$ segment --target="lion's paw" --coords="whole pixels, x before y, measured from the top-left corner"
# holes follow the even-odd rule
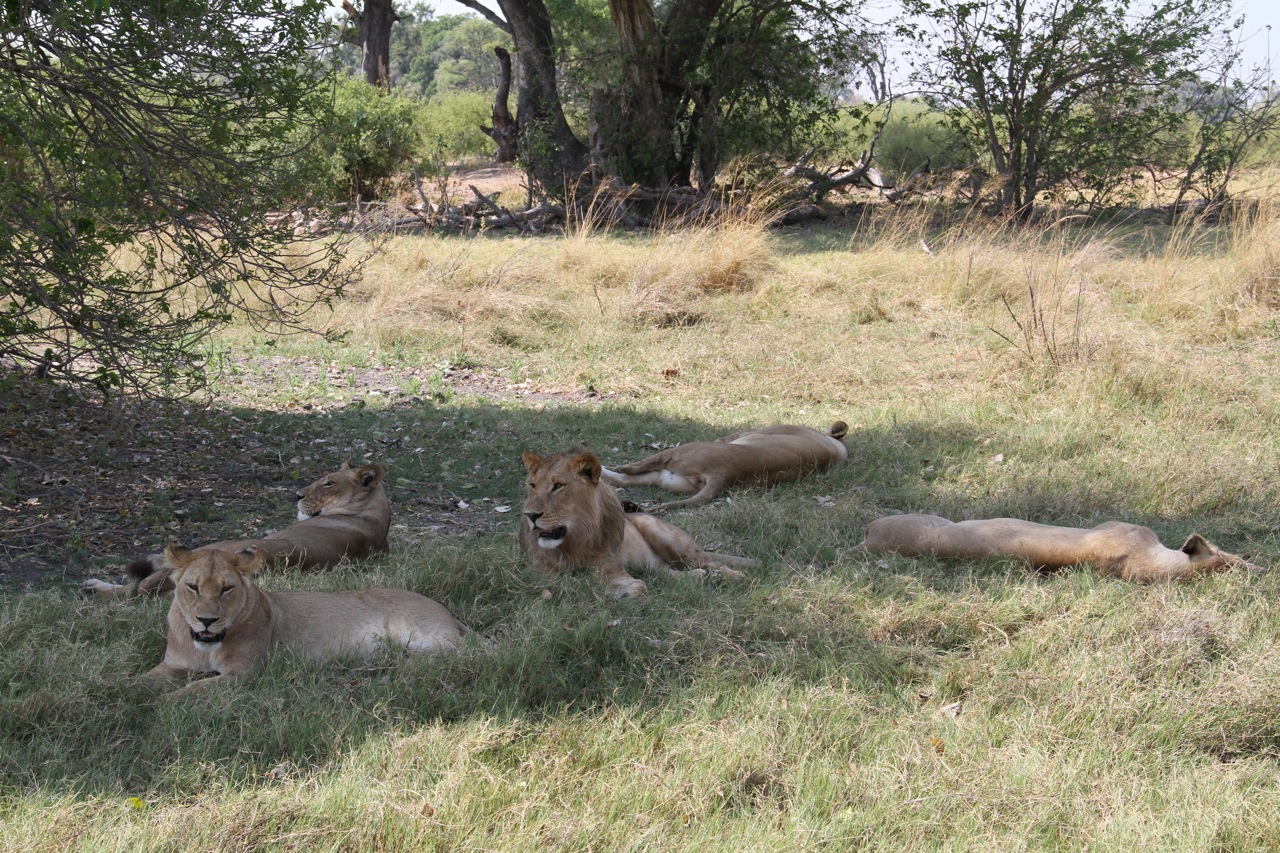
[[[81,583],[79,589],[82,596],[89,597],[111,595],[122,589],[122,585],[109,582],[97,579],[87,579]]]
[[[643,595],[647,592],[647,586],[643,581],[633,578],[628,578],[616,581],[610,584],[610,594],[615,598],[620,600],[632,597]]]
[[[718,567],[710,570],[710,576],[712,580],[719,581],[729,580],[734,581],[745,579],[747,577],[745,573],[726,567]]]

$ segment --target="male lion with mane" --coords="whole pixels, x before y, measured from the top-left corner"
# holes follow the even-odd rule
[[[522,457],[528,476],[523,519],[518,533],[520,546],[529,566],[549,574],[591,567],[600,568],[609,593],[618,599],[646,592],[646,584],[627,573],[626,566],[640,566],[674,576],[742,578],[742,573],[727,567],[759,565],[755,559],[708,553],[685,532],[648,514],[626,514],[613,488],[602,480],[602,466],[595,455],[581,448],[545,458],[527,450]],[[674,571],[672,565],[689,566],[686,572]]]
[[[640,461],[603,470],[604,479],[614,486],[649,485],[692,496],[683,500],[664,503],[647,509],[652,512],[706,504],[726,490],[739,485],[764,485],[797,479],[811,473],[824,470],[846,459],[849,452],[843,440],[849,429],[844,421],[835,421],[826,433],[802,426],[778,425],[735,433],[710,442],[694,442],[665,449]]]
[[[348,653],[367,656],[385,644],[417,652],[428,652],[457,647],[469,631],[438,602],[414,592],[400,589],[371,589],[335,592],[288,591],[268,593],[258,588],[251,577],[263,564],[264,554],[252,547],[239,552],[216,550],[188,550],[170,544],[165,553],[176,588],[169,612],[167,643],[163,661],[143,676],[154,682],[177,683],[196,673],[215,672],[216,676],[193,681],[170,695],[179,696],[217,684],[241,680],[261,667],[274,647],[284,647],[316,661]]]
[[[907,556],[967,559],[999,557],[1022,560],[1035,570],[1054,570],[1087,563],[1100,573],[1127,581],[1147,582],[1184,579],[1195,575],[1236,567],[1260,573],[1268,571],[1235,555],[1220,550],[1198,533],[1192,533],[1178,550],[1165,547],[1151,529],[1130,523],[1109,521],[1090,529],[1053,526],[1012,518],[978,519],[955,523],[939,516],[906,514],[872,520],[861,547],[869,551],[891,551]]]
[[[238,553],[254,547],[261,555],[265,567],[292,566],[307,570],[333,567],[344,557],[357,558],[369,553],[385,550],[390,522],[390,503],[383,484],[384,472],[380,465],[370,464],[354,469],[345,461],[339,470],[321,477],[297,493],[297,523],[259,539],[227,540],[204,545],[195,550]],[[87,580],[81,586],[85,592],[100,596],[116,597],[165,592],[174,589],[170,574],[174,568],[163,553],[133,559],[126,570],[137,582],[133,585],[114,584],[95,579]]]

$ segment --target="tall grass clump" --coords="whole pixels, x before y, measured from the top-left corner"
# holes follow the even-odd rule
[[[773,247],[764,222],[739,219],[728,223],[664,231],[654,238],[643,264],[633,271],[628,286],[632,301],[633,317],[642,324],[681,325],[696,321],[701,315],[704,298],[750,292],[760,284],[774,268]]]
[[[1243,219],[1235,224],[1232,233],[1232,254],[1238,266],[1241,290],[1246,297],[1266,308],[1280,308],[1280,212],[1273,203],[1260,206],[1256,216]]]

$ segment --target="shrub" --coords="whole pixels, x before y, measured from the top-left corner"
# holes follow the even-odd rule
[[[306,194],[327,198],[375,198],[386,191],[390,177],[415,165],[421,149],[422,106],[413,99],[385,92],[354,77],[342,76],[335,81],[333,104],[320,138],[299,165],[299,178]]]
[[[490,157],[495,149],[492,140],[480,131],[480,126],[489,124],[491,120],[492,95],[476,92],[456,91],[433,96],[423,109],[422,118],[428,146],[433,156],[447,162],[474,157]]]
[[[894,104],[875,148],[875,164],[887,180],[896,182],[910,174],[928,159],[935,168],[970,162],[971,158],[963,142],[947,124],[944,116],[930,110],[922,101],[904,100]],[[869,146],[884,117],[884,107],[873,107],[862,122],[860,116],[849,118],[847,153],[854,158]]]

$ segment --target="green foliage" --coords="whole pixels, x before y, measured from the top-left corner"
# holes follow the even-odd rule
[[[965,164],[972,159],[972,153],[964,139],[957,134],[943,113],[931,109],[923,100],[906,99],[895,102],[891,108],[881,105],[855,108],[843,114],[838,124],[842,143],[840,151],[847,157],[856,158],[874,143],[874,163],[886,179],[897,182],[928,161],[935,168]]]
[[[492,94],[460,91],[434,95],[422,110],[421,116],[428,149],[434,157],[450,162],[465,158],[489,156],[492,152],[494,142],[479,130],[480,126],[488,124],[491,118]]]
[[[945,110],[955,129],[977,149],[985,151],[1002,183],[1001,208],[1024,217],[1030,214],[1038,196],[1074,175],[1084,176],[1087,189],[1103,193],[1139,158],[1151,136],[1178,116],[1178,83],[1194,76],[1215,44],[1215,30],[1231,14],[1228,0],[1193,3],[1170,0],[1136,11],[1127,0],[1077,0],[1064,4],[1027,0],[999,0],[977,5],[959,0],[907,0],[905,7],[917,23],[902,26],[900,32],[914,40],[921,53],[912,76],[933,103]]]
[[[414,99],[381,90],[356,77],[340,75],[335,83],[334,96],[322,135],[299,167],[299,178],[310,191],[328,198],[375,198],[386,191],[389,179],[415,165],[421,152],[422,105]]]
[[[223,0],[211,3],[156,3],[146,0],[43,5],[20,0],[6,5],[0,36],[0,144],[5,179],[0,184],[0,356],[67,379],[92,382],[104,390],[130,385],[174,394],[200,383],[203,374],[198,342],[239,307],[278,327],[298,325],[306,308],[341,290],[341,248],[336,244],[299,253],[292,231],[273,224],[267,213],[280,207],[290,190],[296,146],[309,137],[324,103],[314,48],[328,31],[320,0]]]
[[[391,73],[393,86],[409,94],[427,98],[435,92],[435,78],[440,62],[437,52],[453,31],[473,20],[469,15],[447,15],[436,18],[432,9],[424,4],[419,4],[401,15],[401,20],[392,28],[391,47],[392,66]]]
[[[491,99],[500,84],[500,65],[493,51],[495,44],[513,50],[511,38],[488,21],[476,18],[464,20],[445,34],[431,56],[437,64],[433,85],[434,93],[441,94],[461,91],[487,93]]]
[[[698,71],[699,83],[706,87],[707,95],[693,101],[692,110],[718,113],[716,125],[702,131],[716,138],[719,158],[764,152],[790,161],[808,149],[829,139],[836,113],[830,91],[847,59],[847,30],[834,26],[817,41],[807,27],[812,23],[803,11],[791,4],[751,4],[751,14],[724,15],[716,39],[704,55]],[[838,20],[842,14],[832,6],[832,18]]]

